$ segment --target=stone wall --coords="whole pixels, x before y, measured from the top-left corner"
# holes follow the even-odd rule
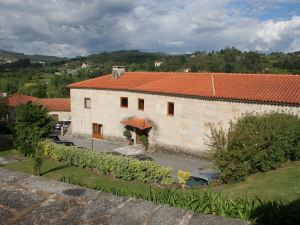
[[[119,91],[84,89],[71,89],[71,106],[72,128],[73,135],[78,136],[92,136],[92,123],[98,123],[103,125],[103,135],[108,137],[123,138],[124,125],[119,122],[122,120],[134,116],[151,120],[154,126],[149,133],[149,143],[167,147],[180,149],[187,151],[198,153],[206,150],[206,145],[207,137],[210,133],[210,128],[209,123],[220,124],[224,129],[228,128],[229,122],[241,116],[247,112],[259,112],[257,113],[276,111],[283,111],[293,113],[300,115],[300,107],[295,107],[272,105],[221,101],[161,95]],[[167,116],[167,106],[168,102],[174,102],[175,106],[175,116]],[[120,97],[128,97],[128,108],[124,108],[120,107]],[[91,109],[84,109],[84,98],[91,98]],[[138,98],[144,98],[144,111],[138,110]]]
[[[52,115],[58,115],[58,121],[67,121],[71,120],[71,112],[63,111],[50,111],[49,114]]]

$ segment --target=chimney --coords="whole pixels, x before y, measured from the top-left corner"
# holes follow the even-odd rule
[[[123,75],[125,72],[125,67],[123,66],[112,66],[112,78],[115,78],[116,79]]]

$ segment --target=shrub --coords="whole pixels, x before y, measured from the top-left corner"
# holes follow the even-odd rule
[[[150,183],[155,182],[160,183],[165,185],[169,185],[174,182],[171,175],[172,170],[169,168],[163,167],[154,162],[150,161],[141,161],[128,157],[108,154],[94,151],[87,149],[79,149],[75,147],[60,145],[55,144],[49,141],[44,141],[45,146],[44,151],[45,155],[53,160],[58,161],[63,161],[69,163],[69,165],[75,166],[83,168],[95,168],[99,173],[104,174],[109,174],[115,177],[124,179],[125,180],[136,180],[145,183]]]
[[[126,138],[128,140],[132,138],[132,135],[130,131],[126,129],[127,130],[124,130],[123,134]]]
[[[190,172],[188,171],[179,170],[177,174],[180,186],[183,188],[185,184],[189,178],[190,176]]]
[[[141,135],[140,139],[142,144],[145,146],[146,149],[146,151],[149,145],[148,137],[145,135]]]
[[[8,123],[4,121],[0,121],[0,134],[12,134],[12,130]]]
[[[231,122],[227,133],[222,129],[211,127],[211,137],[209,146],[213,152],[215,161],[221,172],[221,179],[225,182],[234,182],[244,180],[249,174],[261,171],[267,171],[279,167],[281,163],[287,160],[298,160],[300,157],[300,119],[294,115],[275,112],[268,114],[247,114],[243,117],[238,119],[235,123]]]

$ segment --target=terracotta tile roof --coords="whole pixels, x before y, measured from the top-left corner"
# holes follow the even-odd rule
[[[144,119],[135,117],[131,117],[133,118],[126,119],[122,121],[121,120],[121,124],[128,125],[133,127],[138,128],[142,130],[149,128],[153,127],[152,126],[151,123]]]
[[[11,96],[8,96],[8,105],[11,107],[17,107],[19,105],[29,103],[35,100],[36,100],[36,98],[32,96],[17,94],[15,94]]]
[[[34,102],[41,104],[41,105],[50,111],[65,111],[69,112],[71,111],[70,102],[70,98],[42,98],[40,99],[36,99]]]
[[[100,77],[68,85],[69,88],[85,88],[100,89],[121,90],[147,92],[153,93],[181,95],[188,96],[214,98],[237,100],[295,104],[300,104],[300,75],[248,74],[205,73],[155,72],[127,72],[118,79],[114,79],[109,75]]]

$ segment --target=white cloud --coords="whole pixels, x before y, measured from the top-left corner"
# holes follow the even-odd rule
[[[299,16],[295,16],[289,19],[279,21],[275,19],[266,21],[261,21],[253,17],[246,16],[235,7],[236,0],[188,0],[184,1],[176,0],[87,0],[51,0],[47,1],[33,0],[0,0],[0,49],[7,49],[21,52],[69,56],[83,55],[103,51],[109,51],[121,49],[137,49],[151,51],[180,52],[220,49],[226,46],[235,46],[243,50],[282,51],[292,51],[299,50],[300,37]],[[280,6],[284,0],[256,1],[244,1],[253,4],[253,9]],[[292,2],[296,0],[286,0]]]

